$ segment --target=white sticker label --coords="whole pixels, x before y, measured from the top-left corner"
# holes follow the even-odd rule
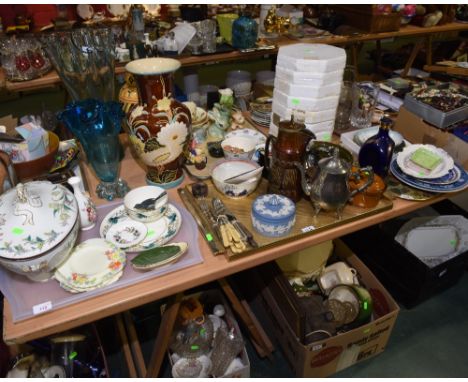
[[[43,313],[48,311],[52,309],[52,305],[51,301],[49,301],[33,306],[33,314],[35,315]]]
[[[317,344],[319,345],[315,345],[312,347],[312,351],[316,351],[321,349],[323,346],[322,344]]]
[[[314,230],[315,230],[315,226],[309,225],[311,226],[309,226],[302,228],[302,232],[305,233],[310,232]]]

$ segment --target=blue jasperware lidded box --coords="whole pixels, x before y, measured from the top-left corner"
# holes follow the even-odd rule
[[[251,215],[253,228],[262,235],[272,237],[279,237],[287,235],[291,230],[295,223],[296,209],[294,202],[290,199],[284,196],[275,194],[266,194],[258,197],[253,201]]]

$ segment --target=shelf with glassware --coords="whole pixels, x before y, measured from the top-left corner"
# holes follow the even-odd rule
[[[382,193],[372,169],[377,169],[384,180],[389,169],[392,148],[388,144],[388,127],[385,121],[377,135],[367,142],[373,147],[368,153],[383,150],[377,164],[369,154],[359,174],[351,166],[353,158],[349,151],[333,143],[315,141],[314,134],[306,129],[307,120],[327,117],[327,113],[316,114],[321,106],[317,100],[297,96],[293,117],[299,117],[298,107],[310,108],[302,111],[303,122],[281,116],[277,133],[267,139],[258,131],[248,127],[244,117],[268,127],[272,109],[287,110],[300,86],[273,93],[273,97],[258,97],[250,103],[252,112],[241,115],[233,110],[235,102],[250,97],[251,80],[237,71],[227,78],[235,92],[221,89],[218,100],[207,112],[192,102],[181,103],[171,98],[173,73],[181,66],[175,59],[153,58],[133,61],[125,67],[133,75],[142,99],[125,106],[128,135],[117,135],[123,113],[115,102],[89,99],[89,94],[112,95],[105,78],[83,76],[84,87],[70,80],[75,73],[62,73],[66,87],[78,100],[68,105],[58,118],[79,138],[87,158],[84,171],[99,219],[93,228],[94,210],[62,187],[36,182],[27,183],[2,195],[14,219],[0,228],[9,230],[1,251],[9,269],[35,280],[56,279],[35,285],[35,295],[27,294],[31,281],[4,272],[2,291],[6,295],[4,337],[9,341],[26,341],[135,307],[272,260],[298,249],[323,242],[419,208],[445,198],[446,187],[439,188],[442,181],[454,184],[461,190],[468,182],[466,175],[443,151],[412,145],[395,165],[393,160],[390,167],[433,187],[433,193],[408,201],[408,191],[390,202]],[[322,81],[331,72],[344,70],[346,56],[343,49],[321,44],[280,47],[277,69],[288,67],[292,72],[277,70],[278,75],[317,76],[308,86],[312,89],[328,87]],[[374,95],[369,84],[363,84],[352,111],[356,116],[354,124],[369,124]],[[193,183],[184,173],[181,165],[203,167],[208,156],[222,156],[211,170],[211,181]],[[47,220],[50,213],[55,226],[45,224],[17,230],[22,215],[31,222]],[[330,87],[328,96],[337,102],[329,104],[333,121],[338,103],[337,89]],[[86,54],[85,58],[98,68],[107,59]],[[260,164],[262,148],[268,178],[263,180]],[[87,230],[78,232],[79,205]],[[214,243],[220,251],[242,256],[215,256]],[[125,194],[125,183],[132,189],[121,202],[117,196]],[[188,200],[175,189],[187,191],[194,197]],[[119,141],[125,147],[123,159],[119,159]],[[407,173],[419,166],[422,176]],[[375,201],[382,206],[377,211],[370,206]],[[309,197],[301,201],[301,187]],[[298,55],[302,48],[313,55]],[[215,194],[224,204],[210,200]],[[32,210],[27,206],[40,205],[44,208]],[[408,178],[401,176],[400,181],[409,184]],[[27,298],[19,302],[15,298],[20,295]],[[353,198],[360,194],[363,204]],[[23,268],[26,258],[30,267]]]
[[[216,62],[225,62],[243,60],[262,57],[266,55],[276,55],[279,47],[286,45],[293,44],[297,42],[330,44],[337,45],[352,45],[361,42],[393,38],[430,35],[439,33],[458,32],[468,30],[468,25],[454,22],[443,25],[425,28],[412,25],[406,25],[401,27],[398,31],[390,32],[357,34],[350,36],[325,34],[314,37],[307,37],[302,39],[296,40],[283,36],[273,39],[263,40],[265,45],[274,45],[275,47],[271,49],[260,49],[247,52],[236,50],[230,52],[207,54],[199,56],[183,56],[177,57],[181,62],[183,66],[193,66]],[[50,87],[60,84],[61,80],[56,71],[52,70],[41,77],[26,81],[16,82],[6,81],[5,85],[5,89],[11,92],[15,92],[35,90]],[[124,65],[117,64],[115,71],[116,74],[121,74],[125,72]]]

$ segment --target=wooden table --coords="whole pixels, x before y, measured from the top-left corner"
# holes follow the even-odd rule
[[[379,41],[385,39],[399,37],[424,36],[431,36],[439,33],[456,32],[468,30],[468,24],[458,23],[447,23],[449,24],[426,28],[410,25],[402,26],[399,31],[379,33],[363,33],[350,36],[334,35],[319,36],[314,38],[306,38],[298,40],[289,38],[284,36],[272,41],[278,48],[264,51],[257,51],[246,53],[242,53],[238,51],[200,56],[191,56],[178,58],[181,62],[183,66],[193,66],[210,63],[252,59],[261,57],[265,55],[273,55],[277,53],[279,47],[300,42],[307,43],[320,43],[336,45],[350,45],[355,46],[356,44],[374,40]],[[56,71],[52,71],[42,77],[30,81],[18,82],[6,82],[6,90],[13,92],[27,91],[40,89],[56,85],[62,83]],[[124,66],[121,65],[116,67],[116,74],[120,74],[125,72]]]
[[[305,247],[321,243],[418,209],[444,199],[447,195],[442,195],[428,201],[420,202],[412,202],[399,199],[394,199],[394,205],[392,209],[360,220],[308,236],[278,247],[266,249],[256,254],[228,262],[224,256],[213,256],[204,240],[199,234],[199,246],[204,259],[203,263],[196,265],[114,291],[16,323],[12,322],[8,301],[4,301],[4,327],[3,332],[4,340],[8,343],[20,343],[76,327],[183,291],[188,289],[259,265]],[[145,184],[145,174],[144,167],[133,158],[128,147],[126,136],[122,136],[126,149],[120,172],[122,178],[126,180],[131,188],[140,186]],[[106,203],[93,194],[97,179],[85,164],[85,172],[93,198],[97,204]],[[168,191],[170,200],[181,203],[177,191],[173,189]],[[191,182],[186,177],[184,184]]]

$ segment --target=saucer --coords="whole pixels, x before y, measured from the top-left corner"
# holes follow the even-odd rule
[[[130,220],[125,220],[127,221],[122,221],[110,227],[106,234],[105,238],[119,248],[125,249],[136,245],[143,241],[146,237],[148,230],[147,226],[141,222]]]
[[[128,252],[138,252],[154,248],[165,244],[173,238],[178,232],[182,223],[182,218],[180,213],[176,207],[172,204],[168,202],[168,208],[163,217],[153,222],[147,223],[143,223],[147,228],[147,234],[143,241],[125,250]],[[108,213],[104,218],[100,227],[100,237],[106,237],[107,233],[112,226],[124,221],[128,221],[135,222],[128,215],[123,204]]]

